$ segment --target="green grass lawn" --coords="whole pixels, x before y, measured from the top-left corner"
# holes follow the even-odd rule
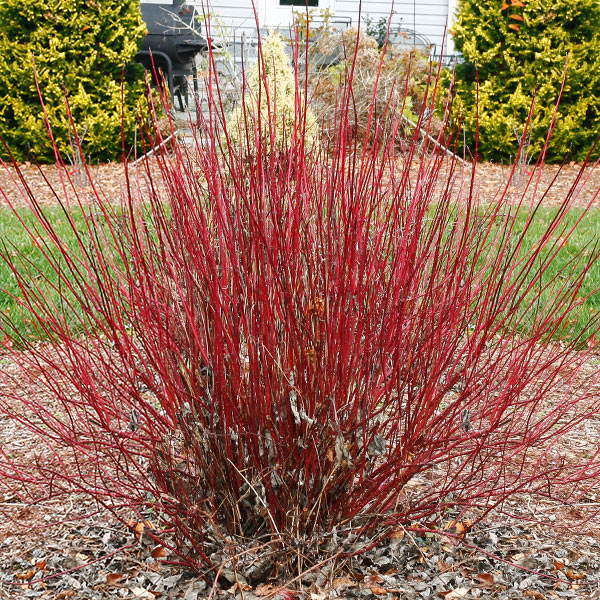
[[[41,249],[44,234],[39,232],[39,224],[30,210],[23,210],[19,213],[26,225],[38,231],[36,235],[39,239],[34,243],[17,218],[11,211],[4,209],[0,211],[0,239],[8,252],[14,255],[22,254],[30,260],[39,271],[36,275],[38,282],[42,282],[46,276],[50,282],[56,282],[56,275],[44,259]],[[27,311],[18,305],[11,296],[19,297],[21,293],[17,285],[13,274],[4,261],[0,261],[0,309],[4,314],[9,314],[20,335],[31,337],[43,337],[43,335],[30,320]],[[591,250],[590,243],[598,237],[600,217],[600,209],[593,209],[586,215],[577,230],[569,240],[568,245],[562,247],[555,263],[546,275],[550,278],[558,273],[562,267],[573,257]],[[600,310],[600,294],[593,292],[600,287],[600,261],[592,267],[586,278],[580,296],[591,295],[573,314],[560,336],[568,339],[578,335],[583,331],[590,316]],[[59,207],[45,208],[44,213],[62,239],[73,248],[76,248],[75,234],[66,216]],[[538,210],[526,237],[524,246],[528,248],[535,244],[556,212],[555,208],[544,207]],[[84,217],[81,212],[74,212],[72,221],[77,229],[83,230]],[[568,226],[576,221],[582,212],[574,208],[569,214],[564,224]],[[59,307],[59,294],[48,286],[47,297],[49,301]],[[515,234],[522,230],[527,216],[522,212],[517,219]],[[540,295],[540,304],[544,304],[552,292],[548,291]],[[0,332],[0,341],[4,335]]]
[[[572,260],[580,256],[583,264],[594,250],[594,243],[598,240],[600,231],[600,209],[593,209],[586,214],[566,243],[562,245],[556,258],[545,273],[544,280],[548,281],[555,278],[558,285],[565,283],[569,277],[560,271]],[[596,292],[600,287],[600,261],[597,261],[585,276],[579,297],[587,299],[574,310],[559,337],[566,339],[571,339],[584,332],[586,339],[594,332],[590,330],[585,331],[588,322],[600,309],[600,293]],[[552,207],[541,207],[535,215],[525,237],[524,248],[529,249],[541,238],[557,209]],[[584,212],[580,209],[571,209],[553,239],[557,239],[565,235],[561,232],[570,230]],[[522,231],[525,225],[527,214],[522,210],[517,217],[515,233]],[[551,300],[553,288],[539,294],[540,305],[543,306]]]
[[[20,210],[18,214],[22,221],[8,209],[0,209],[0,254],[4,257],[7,253],[18,262],[19,256],[23,256],[31,263],[28,269],[31,276],[35,278],[37,284],[42,285],[47,289],[47,298],[50,303],[60,306],[58,292],[52,289],[52,285],[57,283],[58,277],[44,257],[44,240],[48,237],[43,231],[36,217],[30,209]],[[44,337],[43,333],[32,323],[27,309],[19,305],[15,298],[21,298],[22,294],[12,270],[8,266],[3,257],[0,261],[0,312],[10,317],[20,335],[31,337]],[[44,208],[44,213],[61,239],[77,252],[76,236],[67,216],[60,207]],[[83,232],[84,218],[82,211],[72,211],[72,221],[76,228]],[[26,231],[25,226],[34,232],[35,239]],[[7,325],[2,321],[0,328],[6,329]],[[45,278],[49,279],[47,284],[43,283]],[[0,341],[5,336],[0,333]]]

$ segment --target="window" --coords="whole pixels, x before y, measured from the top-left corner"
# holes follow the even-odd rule
[[[307,2],[303,2],[302,0],[279,0],[279,6],[294,6],[298,8],[302,8],[304,6],[308,5],[308,7],[319,7],[319,0],[307,0]]]

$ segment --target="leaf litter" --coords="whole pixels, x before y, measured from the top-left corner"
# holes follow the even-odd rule
[[[356,540],[351,532],[336,531],[327,539],[321,540],[324,552],[339,558],[310,567],[292,583],[269,579],[267,574],[276,570],[275,558],[254,550],[255,542],[249,541],[246,555],[235,563],[215,551],[214,562],[223,566],[215,589],[196,576],[169,565],[170,551],[156,543],[145,533],[153,527],[150,514],[146,518],[121,515],[121,521],[88,499],[75,495],[26,504],[4,487],[0,495],[0,599],[44,598],[93,600],[119,598],[152,598],[189,600],[237,598],[251,600],[258,598],[313,600],[336,598],[400,598],[404,599],[439,598],[446,600],[492,597],[498,600],[568,598],[600,599],[600,492],[590,489],[565,497],[565,501],[533,499],[526,494],[510,499],[476,525],[477,512],[449,515],[437,529],[421,523],[388,532],[387,539],[360,555],[364,541]],[[559,455],[574,464],[583,456],[597,450],[600,428],[597,418],[584,423],[585,432],[574,432],[560,441]],[[12,421],[0,416],[0,431],[4,452],[34,461],[37,441]],[[3,374],[14,374],[0,382],[0,394],[11,395],[8,386],[19,382],[17,368],[8,358],[0,358]],[[428,486],[427,478],[413,481],[402,491],[403,501],[410,501],[411,487]],[[598,358],[591,356],[581,377],[598,369]],[[35,394],[41,393],[33,380],[19,384]],[[341,551],[352,556],[344,558],[339,557]]]
[[[563,540],[551,531],[517,524],[508,519],[504,522],[477,528],[465,536],[465,544],[452,542],[443,532],[398,536],[361,555],[325,565],[319,569],[305,573],[297,584],[281,590],[276,581],[250,586],[241,574],[225,569],[212,598],[294,598],[312,600],[335,598],[442,598],[446,599],[495,597],[499,600],[527,598],[600,598],[600,583],[597,576],[600,566],[600,544],[597,538],[582,535],[577,539]],[[108,527],[105,514],[31,533],[17,532],[0,543],[0,598],[79,598],[92,600],[106,598],[161,598],[193,600],[211,597],[211,591],[203,580],[165,565],[152,556],[152,548],[134,540],[134,534],[121,526]],[[82,511],[86,505],[79,500]]]

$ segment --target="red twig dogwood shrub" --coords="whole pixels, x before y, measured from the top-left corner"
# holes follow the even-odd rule
[[[600,400],[581,386],[546,402],[548,396],[584,359],[573,343],[549,344],[579,300],[578,289],[597,253],[582,258],[550,282],[544,276],[557,253],[556,236],[571,199],[569,195],[535,248],[524,248],[525,231],[515,229],[515,210],[505,189],[496,199],[475,197],[471,171],[416,134],[405,153],[399,154],[395,127],[379,130],[375,121],[370,145],[357,145],[349,136],[350,88],[340,89],[335,135],[319,144],[304,145],[305,97],[297,88],[294,126],[286,134],[286,152],[274,151],[277,124],[276,91],[267,87],[268,117],[252,117],[234,145],[223,129],[226,119],[215,100],[192,149],[180,146],[156,156],[161,175],[126,168],[129,184],[120,207],[95,190],[91,204],[82,204],[86,225],[74,228],[74,246],[59,238],[32,196],[29,201],[40,220],[32,236],[44,235],[42,249],[56,276],[50,283],[8,251],[1,254],[20,284],[21,302],[47,343],[18,338],[4,318],[5,331],[14,338],[11,352],[29,383],[0,401],[1,409],[40,438],[39,457],[26,464],[3,451],[1,465],[4,482],[16,494],[82,492],[125,518],[147,521],[147,533],[170,550],[169,559],[214,579],[230,550],[250,581],[263,579],[288,556],[300,556],[304,565],[338,539],[341,551],[354,551],[361,536],[373,541],[400,526],[430,527],[468,510],[478,519],[518,491],[544,495],[571,494],[572,485],[596,477],[594,458],[574,468],[552,452],[553,443],[598,409]],[[533,292],[541,286],[555,286],[554,301],[540,308]],[[524,305],[536,313],[531,328],[522,327]],[[49,302],[48,285],[59,291],[61,302]],[[447,144],[456,133],[448,123],[443,134]],[[260,118],[267,118],[271,136],[266,136]]]

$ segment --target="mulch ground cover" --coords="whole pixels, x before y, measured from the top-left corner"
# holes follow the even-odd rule
[[[589,490],[575,502],[537,501],[525,494],[512,499],[471,529],[468,515],[440,530],[420,535],[399,527],[385,542],[359,556],[307,567],[304,575],[283,587],[274,579],[253,587],[235,573],[232,562],[222,561],[221,578],[213,588],[197,577],[164,564],[170,558],[134,526],[125,525],[84,497],[70,496],[29,505],[7,490],[0,493],[0,598],[98,599],[135,598],[145,599],[268,598],[323,600],[331,598],[436,599],[454,600],[460,598],[534,599],[573,598],[600,600],[600,491]],[[594,418],[559,442],[558,453],[573,464],[583,455],[596,452],[600,438],[600,418]],[[36,440],[7,417],[0,417],[0,441],[5,451],[24,457],[35,455]],[[37,167],[25,164],[21,168],[36,198],[46,205],[57,201],[48,189],[46,180],[60,187],[60,178],[55,167]],[[508,179],[508,166],[480,164],[475,184],[479,194],[491,201]],[[541,187],[556,178],[552,193],[545,198],[545,202],[558,204],[577,177],[577,165],[567,165],[560,174],[556,166],[545,167],[541,175]],[[122,164],[96,166],[89,171],[107,198],[117,198],[125,186]],[[11,385],[35,385],[31,382],[20,382],[16,365],[6,356],[0,356],[0,373],[10,376],[0,380],[0,394],[12,394]],[[600,174],[586,170],[589,182],[573,204],[586,205],[600,187]],[[14,206],[24,206],[17,184],[5,173],[0,176],[0,187]],[[591,355],[580,376],[599,371],[600,357]],[[91,188],[77,172],[73,174],[84,197]],[[348,547],[352,539],[331,540],[330,552],[336,554],[336,545]],[[509,188],[517,200],[523,188],[523,179]],[[412,485],[426,485],[427,481],[415,481]]]
[[[57,200],[51,189],[57,190],[62,198],[63,190],[73,200],[77,189],[83,202],[91,198],[92,188],[88,180],[88,175],[101,194],[108,200],[117,201],[126,190],[126,181],[122,162],[90,166],[87,173],[80,167],[67,167],[67,171],[74,184],[74,188],[60,176],[59,170],[53,165],[38,166],[25,163],[18,166],[32,194],[42,206],[55,204]],[[544,197],[544,203],[556,205],[562,202],[572,185],[577,183],[578,192],[572,201],[573,206],[585,206],[589,203],[599,207],[600,170],[587,167],[580,175],[580,166],[574,163],[563,165],[545,165],[539,174],[539,184],[537,175],[528,187],[527,197],[530,197],[537,183],[537,197],[552,184],[550,191]],[[533,167],[518,167],[508,185],[512,168],[506,165],[486,163],[476,165],[474,192],[485,202],[492,202],[506,186],[510,199],[516,203],[522,196]],[[27,205],[22,196],[22,186],[13,166],[0,171],[0,208],[10,203],[16,207]],[[143,181],[146,167],[156,176],[155,181],[161,180],[155,158],[142,162],[131,173],[140,175],[141,179],[132,176],[131,182],[136,190],[139,181]],[[465,187],[471,172],[469,164],[456,174],[458,180],[462,174]],[[441,191],[445,182],[443,176],[438,179]],[[418,167],[416,162],[413,166],[415,173]]]

